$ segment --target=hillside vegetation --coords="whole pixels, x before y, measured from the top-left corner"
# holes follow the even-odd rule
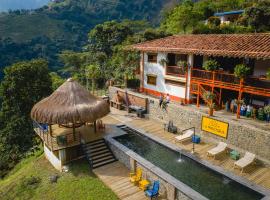
[[[0,192],[1,200],[19,199],[23,200],[38,199],[48,199],[61,200],[65,199],[102,200],[116,200],[118,199],[115,194],[100,181],[94,174],[90,172],[88,162],[83,160],[74,162],[70,167],[70,171],[67,173],[61,173],[55,170],[47,160],[40,150],[33,155],[21,161],[10,173],[6,178],[0,181]],[[50,183],[50,177],[56,175],[59,177],[57,183]]]
[[[160,12],[163,8],[172,6],[177,0],[125,0],[64,0],[59,3],[50,3],[49,5],[33,11],[18,10],[0,14],[0,69],[17,61],[30,59],[40,57],[47,59],[51,69],[61,65],[57,59],[57,54],[66,49],[76,51],[80,50],[87,42],[87,34],[94,26],[105,21],[126,19],[137,20],[148,20],[152,26],[159,24],[161,16]]]

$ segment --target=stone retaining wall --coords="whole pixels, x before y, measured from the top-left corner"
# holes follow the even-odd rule
[[[178,127],[183,130],[187,128],[194,127],[196,128],[196,134],[201,136],[202,140],[210,142],[218,143],[219,141],[223,141],[227,143],[231,149],[237,149],[240,153],[244,154],[245,150],[251,152],[257,155],[259,159],[263,161],[268,164],[270,163],[270,146],[269,148],[270,140],[270,132],[263,130],[238,122],[232,120],[226,119],[219,117],[212,117],[215,119],[223,121],[229,123],[229,127],[228,138],[226,139],[207,132],[201,130],[201,122],[202,116],[208,116],[200,111],[196,111],[195,108],[188,106],[184,106],[173,104],[169,104],[166,112],[161,110],[158,105],[158,100],[151,98],[149,106],[149,117],[153,119],[160,120],[167,122],[170,120]]]
[[[200,135],[204,141],[212,142],[217,143],[221,141],[228,143],[229,147],[238,150],[242,155],[245,151],[249,151],[257,155],[259,159],[263,161],[268,164],[270,164],[270,133],[264,130],[245,124],[232,120],[219,117],[212,117],[214,118],[229,123],[229,129],[228,138],[226,139],[217,136],[203,131],[201,131],[201,122],[202,116],[206,115],[194,107],[188,106],[183,106],[176,104],[171,103],[168,105],[167,112],[161,110],[158,105],[158,99],[152,98],[148,96],[141,94],[131,92],[129,93],[136,94],[142,97],[148,98],[149,117],[153,119],[160,120],[163,122],[167,122],[170,120],[172,120],[176,126],[182,130],[187,128],[194,127],[196,128],[196,134]],[[116,90],[120,89],[115,87],[110,87],[109,92],[111,96],[115,94]]]

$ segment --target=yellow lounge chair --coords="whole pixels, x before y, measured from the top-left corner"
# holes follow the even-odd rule
[[[142,175],[142,169],[138,168],[136,171],[136,173],[130,173],[130,182],[135,183],[133,184],[137,184],[141,179]]]

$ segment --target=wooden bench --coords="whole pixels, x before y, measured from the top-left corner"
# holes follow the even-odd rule
[[[112,100],[111,99],[110,103],[112,107],[116,107],[117,109],[121,109],[123,108],[129,112],[133,111],[145,113],[147,112],[147,106],[148,100],[149,99],[138,96],[137,96],[134,94],[127,93],[127,98],[126,96],[126,92],[120,91],[118,91],[119,96],[121,97],[123,101],[122,103],[116,102]]]
[[[110,106],[120,110],[122,105],[122,103],[111,100],[110,102]]]

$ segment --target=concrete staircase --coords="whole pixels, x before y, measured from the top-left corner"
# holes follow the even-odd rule
[[[85,143],[87,144],[82,144],[82,148],[90,165],[91,168],[94,169],[117,161],[117,159],[116,158],[107,144],[104,139],[100,139],[91,142]]]

